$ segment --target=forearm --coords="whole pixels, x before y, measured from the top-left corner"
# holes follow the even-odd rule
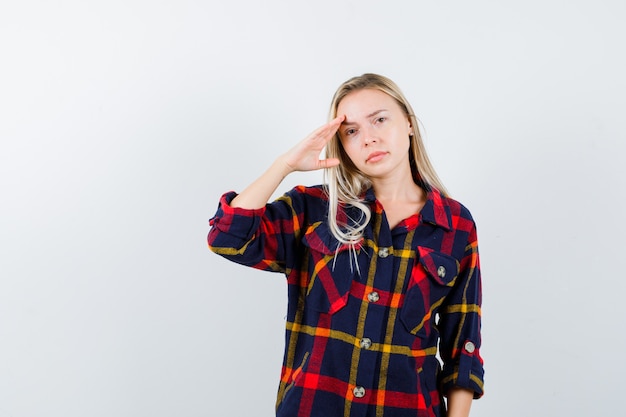
[[[239,207],[249,209],[258,209],[264,207],[272,195],[276,190],[284,178],[292,171],[287,163],[285,163],[282,157],[278,157],[274,162],[262,175],[239,194],[231,203],[231,207]]]
[[[453,388],[448,394],[447,405],[448,403],[448,417],[469,417],[470,409],[474,394],[473,391],[461,388]]]
[[[339,164],[339,160],[335,158],[319,160],[320,154],[328,142],[336,132],[345,117],[340,116],[317,129],[286,153],[277,158],[266,172],[242,192],[231,202],[231,206],[249,209],[263,208],[285,177],[290,173],[296,171],[308,171],[331,167]]]

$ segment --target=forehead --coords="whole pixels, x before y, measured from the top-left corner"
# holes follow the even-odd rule
[[[339,103],[337,109],[337,114],[340,115],[344,114],[350,118],[361,117],[365,116],[379,110],[398,111],[402,110],[394,98],[379,90],[373,89],[362,89],[350,93],[343,98]]]

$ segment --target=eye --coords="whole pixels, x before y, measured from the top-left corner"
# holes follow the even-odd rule
[[[350,136],[354,134],[355,132],[356,134],[356,129],[352,128],[345,130],[344,134],[346,135],[344,136]]]
[[[383,116],[379,117],[376,120],[377,123],[383,123],[386,119],[386,117],[381,117]]]

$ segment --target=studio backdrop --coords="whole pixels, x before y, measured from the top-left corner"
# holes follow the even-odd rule
[[[414,106],[434,166],[453,197],[465,203],[477,221],[483,280],[483,356],[485,360],[485,397],[474,403],[472,416],[618,416],[625,364],[624,302],[625,166],[626,63],[624,53],[626,5],[618,0],[497,2],[493,1],[219,1],[24,1],[0,4],[0,417],[272,416],[282,360],[286,306],[285,276],[239,267],[209,252],[205,241],[221,193],[243,189],[279,155],[326,121],[332,93],[346,79],[369,71],[386,75],[397,83]],[[321,172],[288,176],[275,196],[298,184],[320,184]]]

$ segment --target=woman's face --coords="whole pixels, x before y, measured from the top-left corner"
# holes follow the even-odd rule
[[[381,91],[373,89],[364,89],[349,93],[339,104],[337,110],[337,116],[345,115],[345,119],[339,129],[342,146],[353,163],[360,171],[371,179],[383,179],[411,175],[408,153],[410,142],[411,125],[408,118],[395,99]]]

